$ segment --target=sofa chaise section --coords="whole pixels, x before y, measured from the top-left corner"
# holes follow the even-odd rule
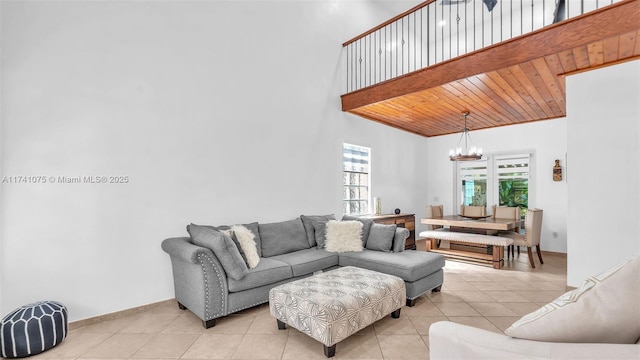
[[[339,263],[340,266],[353,266],[363,268],[397,276],[405,281],[407,300],[407,306],[414,306],[416,298],[431,290],[440,292],[443,281],[443,268],[445,264],[444,257],[440,254],[412,250],[392,253],[367,250],[360,252],[350,252],[340,254]]]

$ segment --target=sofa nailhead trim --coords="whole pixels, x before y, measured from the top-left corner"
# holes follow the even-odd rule
[[[200,263],[204,278],[205,286],[205,320],[208,320],[222,316],[224,316],[225,298],[221,291],[220,295],[222,307],[222,311],[216,314],[210,315],[210,300],[209,287],[207,286],[208,280],[208,274],[206,270],[204,260],[208,261],[211,266],[214,270],[217,277],[220,288],[221,289],[225,288],[224,287],[220,273],[210,257],[205,254],[198,254],[198,259]]]

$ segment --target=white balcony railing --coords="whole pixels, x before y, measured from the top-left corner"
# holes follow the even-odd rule
[[[347,62],[347,76],[346,93],[352,92],[507,40],[526,34],[550,25],[625,0],[428,0],[408,11],[343,44]]]

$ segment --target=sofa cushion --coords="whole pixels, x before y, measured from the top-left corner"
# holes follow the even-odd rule
[[[362,251],[363,245],[361,241],[362,223],[357,221],[338,221],[332,220],[326,223],[326,240],[325,249],[330,252],[346,252],[353,251],[357,252]]]
[[[563,295],[534,312],[524,316],[505,331],[507,335],[518,338],[540,341],[553,342],[582,343],[605,343],[632,344],[636,342],[640,334],[640,259],[636,257],[620,264],[597,276],[588,278],[580,287]]]
[[[365,246],[368,238],[369,237],[370,229],[374,221],[373,219],[365,218],[349,215],[344,215],[342,219],[343,221],[348,220],[353,220],[360,221],[363,225],[361,237],[363,246]]]
[[[193,244],[207,248],[213,251],[213,252],[220,262],[228,277],[235,280],[239,280],[243,278],[247,275],[249,270],[237,247],[231,238],[222,233],[207,226],[202,226],[191,224],[188,228],[191,238]]]
[[[322,249],[312,248],[272,257],[272,259],[284,262],[292,266],[293,276],[300,276],[310,274],[316,271],[326,269],[338,265],[338,255]]]
[[[275,223],[259,224],[259,230],[261,239],[262,257],[269,257],[310,248],[306,233],[301,219],[298,218],[287,221]]]
[[[394,238],[396,231],[397,225],[393,224],[388,225],[384,224],[373,223],[371,226],[370,231],[368,238],[366,242],[366,249],[390,252],[392,248]]]
[[[254,268],[248,270],[248,272],[244,278],[240,280],[228,278],[228,286],[229,292],[236,292],[251,289],[285,280],[293,277],[293,273],[289,264],[270,258],[262,258],[258,265]]]
[[[300,218],[302,220],[305,231],[310,248],[317,245],[315,231],[313,224],[314,221],[318,222],[325,223],[330,220],[335,220],[335,214],[328,215],[301,215]]]
[[[440,270],[444,267],[445,263],[444,256],[436,253],[412,250],[395,253],[391,253],[371,250],[366,250],[359,252],[341,253],[339,257],[339,266],[355,266],[388,274],[397,276],[406,281],[413,282]]]
[[[260,256],[262,256],[261,251],[261,244],[259,231],[257,222],[253,222],[255,223],[245,224],[240,225],[243,226],[250,230],[254,235],[254,241],[255,241],[259,257]],[[232,226],[228,225],[210,226],[207,225],[205,226],[216,230],[230,230]],[[189,231],[189,226],[191,225],[187,225],[187,231]],[[201,225],[204,226],[206,225]]]

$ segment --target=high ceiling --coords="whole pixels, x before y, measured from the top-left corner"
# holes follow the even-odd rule
[[[640,58],[640,0],[631,0],[615,4],[516,38],[388,81],[346,94],[342,96],[342,109],[365,118],[427,137],[461,132],[463,126],[462,111],[472,112],[467,120],[469,129],[474,130],[562,117],[566,115],[566,102],[565,76],[571,74]]]

